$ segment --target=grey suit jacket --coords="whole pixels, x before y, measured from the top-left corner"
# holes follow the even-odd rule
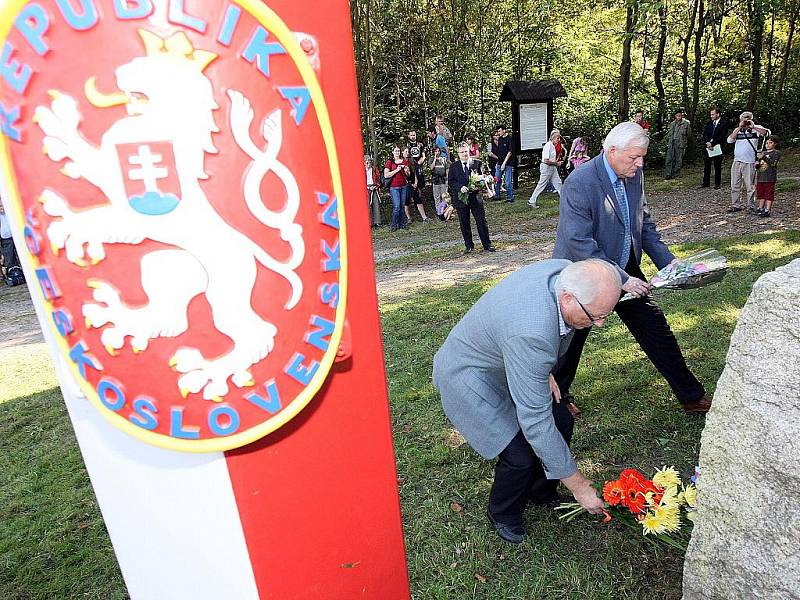
[[[559,332],[559,319],[554,286],[558,275],[570,262],[565,260],[544,260],[516,271],[481,297],[454,328],[434,358],[433,381],[441,395],[444,411],[455,427],[478,453],[487,458],[494,458],[506,447],[520,429],[543,464],[546,475],[550,480],[567,477],[577,472],[577,466],[567,445],[554,423],[548,378],[558,359],[567,349],[572,336],[571,332],[562,337]]]
[[[577,169],[566,180],[560,193],[560,213],[553,258],[563,258],[576,261],[592,258],[600,258],[616,265],[624,283],[630,276],[624,272],[625,264],[617,264],[621,254],[625,232],[621,209],[600,154]],[[647,253],[659,270],[676,258],[662,241],[650,214],[643,188],[643,174],[641,169],[624,183],[630,210],[632,243],[637,263],[641,261],[642,251]]]

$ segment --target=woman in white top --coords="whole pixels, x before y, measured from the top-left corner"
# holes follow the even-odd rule
[[[557,193],[560,193],[562,185],[561,179],[558,173],[558,168],[563,164],[563,160],[559,156],[556,148],[556,144],[563,144],[559,130],[553,130],[550,135],[550,138],[543,148],[542,153],[542,158],[540,166],[540,177],[538,183],[529,200],[529,205],[535,209],[539,195],[547,188],[548,183],[552,183]]]

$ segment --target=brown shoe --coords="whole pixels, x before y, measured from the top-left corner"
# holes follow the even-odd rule
[[[567,394],[561,399],[567,403],[567,409],[573,418],[573,419],[577,420],[581,418],[582,412],[575,402],[575,398],[571,394]]]
[[[688,414],[694,414],[707,413],[710,408],[712,404],[712,399],[705,395],[698,400],[691,402],[689,402],[683,405],[684,411]]]

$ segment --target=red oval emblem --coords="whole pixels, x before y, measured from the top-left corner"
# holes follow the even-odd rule
[[[306,405],[322,384],[333,362],[344,320],[346,261],[342,190],[332,130],[315,72],[321,67],[315,39],[291,30],[265,6],[256,2],[230,2],[220,16],[217,3],[202,4],[190,15],[180,2],[154,9],[151,1],[110,3],[100,12],[93,2],[11,2],[3,12],[1,85],[3,170],[11,183],[9,212],[28,249],[24,257],[37,276],[30,289],[44,302],[61,353],[84,393],[113,424],[147,442],[176,450],[219,451],[247,444],[286,423]]]

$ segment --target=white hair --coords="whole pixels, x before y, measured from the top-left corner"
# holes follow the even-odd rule
[[[604,150],[608,151],[613,147],[621,150],[630,146],[640,147],[644,149],[648,148],[650,142],[648,132],[635,122],[623,122],[612,128],[606,136],[603,143]]]
[[[740,116],[740,120],[745,120],[743,119],[751,120],[754,118],[753,113],[749,111],[744,111],[746,112],[742,112]]]
[[[559,297],[565,292],[572,294],[578,301],[584,304],[588,304],[594,301],[601,286],[606,285],[612,285],[621,290],[621,278],[616,268],[609,262],[599,259],[588,259],[570,264],[562,270],[555,284],[556,293]]]

